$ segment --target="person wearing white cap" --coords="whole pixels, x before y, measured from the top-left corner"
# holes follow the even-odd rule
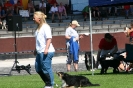
[[[79,26],[80,26],[78,22],[75,20],[73,20],[70,24],[70,26],[66,29],[65,36],[66,40],[67,54],[67,71],[69,72],[71,68],[72,67],[70,67],[73,60],[73,65],[76,72],[78,69],[78,58],[79,46],[79,42],[78,44],[80,38],[81,40],[83,37],[83,35],[80,35],[80,37],[75,28]],[[75,46],[75,42],[76,44],[77,42],[76,46],[77,45],[73,53],[72,54],[70,47],[71,47],[70,40],[71,42],[71,38]],[[76,58],[74,57],[75,55],[73,54],[77,53],[76,56]]]

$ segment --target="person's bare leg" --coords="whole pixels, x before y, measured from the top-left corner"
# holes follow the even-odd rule
[[[98,20],[100,20],[100,13],[98,11],[97,15],[98,13]]]
[[[54,22],[54,13],[52,13],[52,22]]]
[[[61,19],[58,12],[56,12],[56,13],[58,17],[60,23],[61,21]]]
[[[78,69],[78,64],[77,63],[73,63],[75,71],[79,70]]]
[[[71,68],[71,65],[69,64],[67,64],[67,71],[69,72]]]
[[[65,14],[66,19],[68,19],[66,11],[64,11],[64,16]]]
[[[118,70],[123,70],[124,72],[125,68],[124,65],[121,63],[119,66],[120,69]]]
[[[62,17],[63,13],[60,13],[60,18],[61,22],[63,22]]]
[[[87,13],[85,11],[84,16],[84,21],[86,21],[87,17]]]
[[[95,10],[93,13],[94,19],[95,17]]]
[[[61,12],[59,13],[60,19],[62,19],[62,13]]]

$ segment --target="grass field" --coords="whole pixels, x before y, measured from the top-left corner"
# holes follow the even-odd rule
[[[133,73],[128,73],[122,72],[118,74],[114,74],[112,73],[112,69],[110,69],[107,74],[101,75],[99,74],[100,70],[95,71],[93,76],[90,71],[85,71],[73,72],[69,72],[69,74],[74,75],[82,75],[87,77],[92,83],[96,84],[100,84],[100,86],[96,87],[97,86],[93,87],[85,87],[88,88],[133,88]],[[30,75],[26,74],[28,75],[7,76],[1,76],[0,79],[0,88],[43,88],[44,86],[44,84],[40,78],[39,75],[33,74],[35,75]],[[61,81],[55,73],[54,75],[55,79],[55,83],[58,83],[56,84],[61,85]],[[53,87],[56,88],[58,87]]]

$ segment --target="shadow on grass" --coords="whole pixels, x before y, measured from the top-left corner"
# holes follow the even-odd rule
[[[128,72],[124,71],[116,72],[118,73],[113,73],[112,69],[110,69],[106,72],[108,73],[100,74],[100,71],[102,70],[99,69],[92,72],[92,71],[85,70],[87,71],[79,72],[78,75],[125,75],[129,74],[127,75],[133,74],[133,71]]]
[[[95,75],[122,75],[126,74],[124,75],[130,74],[128,75],[133,74],[133,72],[121,72],[117,73],[109,72],[102,74],[99,73],[101,72],[98,73],[97,71],[95,74],[95,70],[93,74]],[[92,72],[90,70],[89,73],[83,74],[77,74],[80,75],[92,75]]]
[[[10,74],[0,74],[0,76],[10,76]]]

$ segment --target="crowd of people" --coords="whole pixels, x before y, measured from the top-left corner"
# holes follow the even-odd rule
[[[56,0],[47,0],[49,1],[45,0],[40,0],[39,6],[38,4],[37,6],[39,7],[34,6],[33,2],[32,0],[28,0],[27,8],[23,8],[25,7],[23,6],[21,0],[15,0],[18,2],[14,2],[14,4],[11,3],[10,0],[6,0],[4,4],[3,2],[3,5],[0,6],[0,19],[2,22],[5,18],[5,21],[8,16],[19,15],[19,10],[26,10],[24,9],[28,10],[29,14],[30,15],[31,15],[36,11],[41,11],[45,14],[50,15],[51,13],[52,17],[52,21],[54,24],[55,20],[55,18],[54,20],[55,15],[57,15],[59,20],[59,22],[63,22],[63,17],[61,16],[65,16],[65,19],[68,19],[67,13],[66,8],[67,10],[67,5],[64,6],[62,2],[58,3],[57,4]]]
[[[59,22],[63,22],[63,17],[64,15],[65,19],[68,19],[68,11],[70,11],[70,7],[67,5],[65,4],[64,6],[62,2],[58,2],[55,0],[40,0],[40,3],[37,5],[35,7],[32,0],[28,0],[27,9],[29,11],[29,15],[34,13],[36,11],[42,11],[43,13],[48,15],[49,16],[51,15],[52,24],[53,23],[57,22],[55,20],[55,15],[57,15]],[[126,19],[128,19],[130,14],[132,14],[133,16],[133,6],[131,5],[125,5],[121,6],[116,6],[100,7],[92,7],[91,9],[92,17],[96,20],[102,20],[103,18],[108,19],[108,16],[112,16],[113,15],[117,16],[121,14],[119,10],[118,12],[119,7],[123,8],[123,13],[125,10],[125,13],[124,14]],[[13,4],[8,0],[6,0],[6,1],[3,6],[0,6],[0,19],[2,20],[8,16],[14,15],[15,14],[19,14],[19,10],[23,10],[25,9],[22,4],[21,0],[15,0],[18,1]],[[83,16],[84,20],[85,21],[86,21],[88,16],[89,16],[89,6],[85,6],[82,11]],[[39,7],[36,7],[37,6]]]
[[[128,19],[130,14],[133,15],[133,5],[124,5],[120,6],[121,5],[117,6],[113,6],[99,7],[93,7],[91,8],[92,18],[93,16],[95,20],[102,20],[103,18],[108,19],[108,16],[115,16],[124,15],[126,20],[127,19]],[[89,6],[85,6],[83,10],[82,9],[83,18],[84,16],[84,21],[86,21],[87,17],[88,15],[89,17]],[[123,10],[121,11],[117,9],[119,9]]]

